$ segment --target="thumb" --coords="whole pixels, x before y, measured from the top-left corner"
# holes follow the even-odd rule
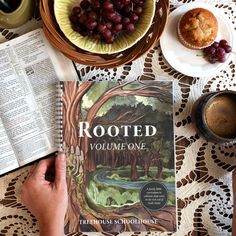
[[[59,153],[57,157],[56,156],[55,165],[55,183],[56,187],[58,187],[65,186],[66,184],[66,157],[64,153]]]

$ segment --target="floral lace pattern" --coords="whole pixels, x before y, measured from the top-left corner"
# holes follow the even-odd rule
[[[236,90],[236,56],[232,56],[229,64],[225,66],[223,70],[213,77],[197,78],[186,76],[176,71],[168,65],[162,54],[159,44],[156,44],[151,50],[136,61],[120,67],[112,69],[102,69],[80,65],[76,65],[81,80],[91,79],[98,80],[102,79],[113,80],[141,79],[141,75],[146,78],[169,79],[174,80],[175,84],[175,133],[176,155],[176,176],[178,211],[178,232],[174,234],[179,236],[188,235],[222,236],[231,235],[232,211],[233,211],[231,175],[236,165],[236,144],[221,145],[208,142],[196,133],[190,116],[193,102],[203,94],[210,91],[215,91],[227,89]],[[30,166],[28,166],[3,176],[0,179],[0,236],[9,235],[38,235],[38,229],[36,220],[31,214],[23,205],[19,197],[19,190],[21,185],[28,173]],[[211,4],[220,9],[227,15],[236,31],[236,2],[233,0],[205,0],[204,2]],[[40,24],[34,19],[26,26],[12,30],[0,29],[0,42],[8,40],[34,28]],[[194,2],[189,0],[171,0],[170,11],[185,3]],[[168,235],[164,233],[160,234],[154,232],[150,233],[131,233],[126,235]],[[92,233],[89,235],[102,235],[98,233]]]

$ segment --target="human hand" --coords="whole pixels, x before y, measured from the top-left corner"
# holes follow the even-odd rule
[[[23,202],[31,212],[35,216],[39,223],[40,235],[43,236],[57,236],[64,235],[64,219],[66,212],[68,204],[68,197],[66,179],[66,159],[64,154],[60,153],[55,159],[55,163],[53,158],[42,160],[34,167],[33,166],[27,178],[22,187],[21,192],[21,197]],[[55,178],[53,182],[51,182],[45,179],[46,172],[54,165],[55,165]]]

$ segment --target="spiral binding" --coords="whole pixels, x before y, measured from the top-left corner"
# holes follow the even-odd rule
[[[62,95],[63,93],[63,82],[61,81],[57,84],[57,88],[56,105],[56,136],[55,140],[58,151],[64,151],[63,148],[63,109],[62,111],[63,107]]]

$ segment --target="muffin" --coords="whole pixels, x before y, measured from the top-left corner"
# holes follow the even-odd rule
[[[192,49],[201,49],[207,47],[213,43],[217,35],[218,29],[218,23],[216,18],[213,13],[206,9],[202,8],[195,8],[186,12],[180,19],[178,25],[178,37],[181,43],[185,46]]]

